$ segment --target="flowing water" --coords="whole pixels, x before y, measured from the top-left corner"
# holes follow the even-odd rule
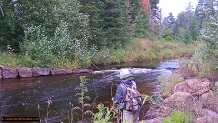
[[[145,94],[149,95],[153,97],[154,101],[158,102],[162,100],[159,98],[160,90],[160,82],[158,82],[158,78],[162,76],[168,77],[172,74],[171,70],[179,68],[178,62],[175,60],[171,60],[160,62],[160,61],[140,62],[136,62],[106,66],[100,66],[99,68],[93,67],[91,68],[93,72],[92,73],[72,74],[64,75],[48,76],[29,78],[3,79],[0,80],[0,117],[36,117],[40,117],[43,122],[47,114],[48,102],[47,104],[48,99],[51,99],[52,103],[49,107],[48,111],[50,111],[48,115],[50,122],[58,122],[62,121],[67,122],[68,111],[70,110],[70,101],[74,106],[78,106],[78,97],[74,95],[79,92],[75,88],[79,87],[80,79],[79,81],[79,76],[86,76],[87,82],[86,87],[88,87],[89,92],[86,94],[92,99],[88,102],[92,104],[95,98],[96,103],[102,103],[107,105],[111,104],[111,97],[115,95],[116,87],[120,82],[118,74],[120,68],[128,68],[130,72],[133,76],[136,83],[138,87],[139,92]],[[141,112],[140,116],[141,120],[149,107],[149,104],[145,104]],[[38,107],[40,108],[38,111]]]

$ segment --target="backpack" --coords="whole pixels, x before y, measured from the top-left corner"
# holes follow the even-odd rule
[[[139,110],[142,104],[142,99],[139,92],[135,88],[131,86],[126,84],[122,84],[126,89],[126,97],[125,95],[124,100],[125,104],[124,109],[130,111],[135,111]]]

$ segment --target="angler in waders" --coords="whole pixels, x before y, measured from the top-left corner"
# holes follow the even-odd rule
[[[130,73],[128,69],[121,69],[120,72],[120,76],[121,82],[117,87],[116,93],[112,100],[115,104],[118,104],[118,123],[138,123],[139,121],[139,112],[141,108],[142,104],[142,99],[139,92],[137,91],[137,87],[135,81],[134,83],[133,78]]]

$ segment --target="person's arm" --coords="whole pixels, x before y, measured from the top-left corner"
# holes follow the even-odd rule
[[[123,96],[123,93],[121,85],[119,84],[117,87],[116,93],[114,97],[113,96],[112,100],[114,103],[118,103],[122,100]]]

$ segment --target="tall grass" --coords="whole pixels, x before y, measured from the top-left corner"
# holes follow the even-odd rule
[[[19,58],[18,56],[12,53],[7,52],[4,52],[0,53],[0,66],[11,66],[12,67],[20,65],[19,64],[20,59]]]
[[[174,86],[184,80],[182,79],[184,78],[182,78],[180,73],[173,73],[171,77],[169,79],[165,77],[160,77],[159,80],[161,85],[161,89],[163,97],[167,97],[171,96]]]
[[[158,41],[151,41],[143,39],[134,39],[128,44],[126,44],[124,48],[112,49],[109,48],[99,51],[97,56],[95,58],[95,63],[100,64],[106,64],[117,63],[133,61],[142,61],[149,60],[162,59],[166,59],[177,58],[185,56],[190,56],[194,53],[195,49],[196,49],[194,43],[193,45],[189,44],[185,44],[182,42],[178,42]]]

